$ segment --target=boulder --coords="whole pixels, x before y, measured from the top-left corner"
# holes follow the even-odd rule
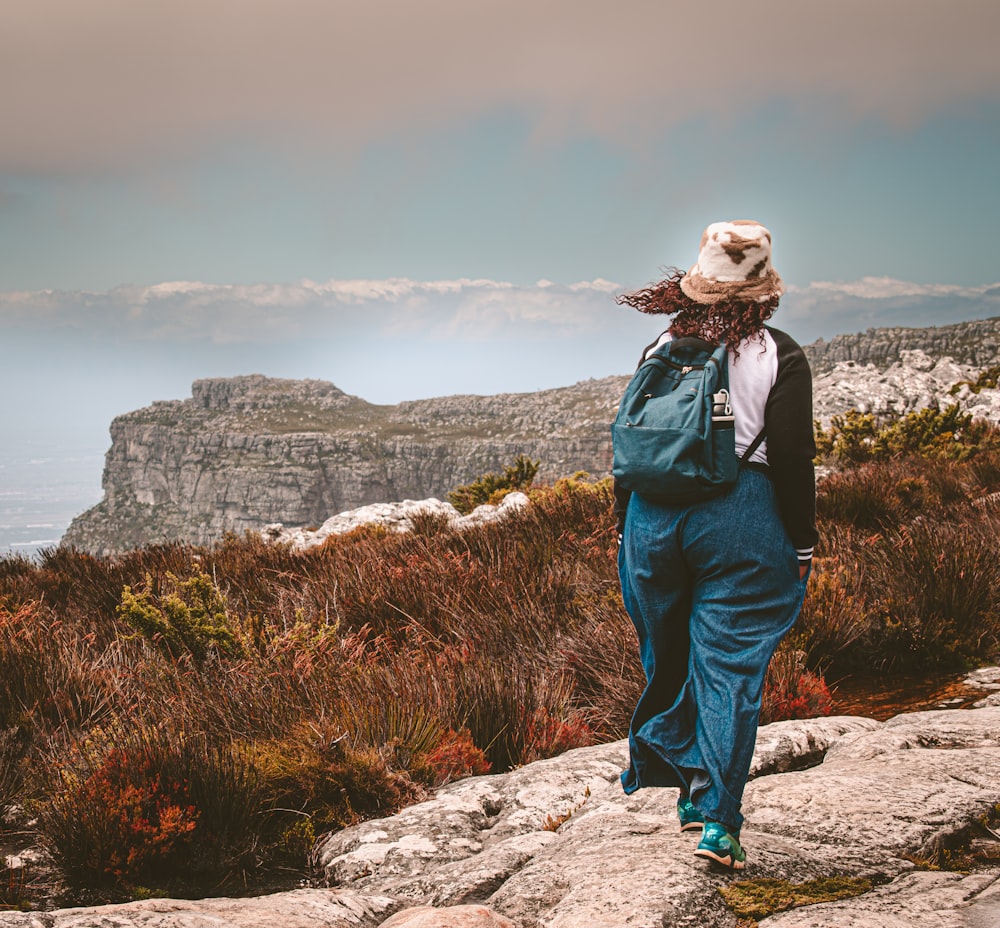
[[[363,525],[377,525],[394,532],[405,532],[413,530],[415,519],[428,516],[443,519],[450,528],[457,530],[500,520],[509,514],[525,508],[530,502],[526,493],[516,491],[508,493],[497,505],[484,504],[476,507],[470,514],[463,515],[450,503],[434,498],[416,501],[407,500],[397,503],[378,503],[343,512],[329,518],[318,529],[286,528],[279,522],[265,526],[261,533],[265,540],[280,543],[286,542],[298,549],[306,549],[323,543],[328,537],[349,532]]]

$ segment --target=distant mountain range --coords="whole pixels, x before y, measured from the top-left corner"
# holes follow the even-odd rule
[[[315,527],[334,514],[374,503],[446,496],[451,490],[489,471],[499,471],[521,453],[541,462],[538,480],[551,480],[581,471],[597,476],[609,472],[611,456],[609,426],[628,374],[533,393],[443,397],[384,406],[372,404],[321,381],[278,380],[257,375],[195,381],[190,400],[163,402],[114,418],[103,478],[104,499],[72,522],[62,542],[96,553],[112,553],[159,541],[217,542],[226,532],[258,530],[268,523]],[[820,420],[853,407],[894,415],[937,402],[955,384],[1000,361],[1000,317],[933,328],[884,328],[813,343],[805,348],[814,372],[815,414]],[[977,415],[1000,421],[999,391],[965,389],[956,399]]]

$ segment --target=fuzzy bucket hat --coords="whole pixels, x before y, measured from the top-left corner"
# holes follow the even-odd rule
[[[762,302],[773,297],[780,297],[785,291],[783,282],[771,264],[771,234],[762,224],[750,220],[735,220],[710,224],[702,235],[698,260],[680,280],[680,289],[691,299],[704,305],[726,300],[736,300],[748,302]]]

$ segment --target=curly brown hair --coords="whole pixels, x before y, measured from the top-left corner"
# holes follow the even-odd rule
[[[747,339],[758,338],[763,344],[763,326],[778,308],[779,297],[775,296],[761,302],[727,300],[709,304],[698,303],[688,297],[681,289],[679,283],[686,273],[678,268],[670,268],[666,277],[658,283],[636,291],[619,295],[615,301],[620,305],[628,305],[646,314],[662,314],[674,316],[667,330],[675,337],[697,336],[715,345],[725,341],[738,357],[737,346]]]

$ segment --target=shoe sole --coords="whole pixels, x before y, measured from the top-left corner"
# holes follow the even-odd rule
[[[704,822],[689,822],[680,826],[681,833],[695,831],[702,832],[704,827]]]
[[[707,849],[699,848],[694,851],[695,855],[712,861],[730,870],[741,870],[745,868],[745,860],[738,860],[729,855],[722,857]]]

